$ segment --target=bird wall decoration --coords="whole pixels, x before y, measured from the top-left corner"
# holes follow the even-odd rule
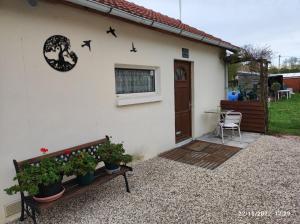
[[[107,34],[111,33],[116,39],[117,37],[115,30],[116,29],[113,29],[110,25],[109,30],[106,31]]]
[[[132,52],[136,53],[137,51],[136,46],[135,48],[133,41],[132,44],[132,49],[129,51]]]
[[[84,43],[80,46],[83,47],[88,47],[90,52],[91,50],[91,40],[87,40],[82,42]]]

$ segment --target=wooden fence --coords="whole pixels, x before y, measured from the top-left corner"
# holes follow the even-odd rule
[[[237,111],[242,113],[241,131],[245,131],[254,132],[265,133],[266,131],[266,118],[265,113],[264,106],[261,102],[257,101],[237,101],[233,102],[233,101],[222,100],[220,103],[221,108],[227,110],[232,110]]]

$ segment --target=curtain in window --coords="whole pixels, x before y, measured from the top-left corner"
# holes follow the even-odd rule
[[[117,94],[139,93],[146,92],[154,92],[155,90],[155,75],[154,70],[134,69],[124,69],[117,68],[115,69],[116,85],[116,90]]]

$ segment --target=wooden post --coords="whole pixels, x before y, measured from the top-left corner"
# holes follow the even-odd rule
[[[265,83],[266,99],[265,105],[266,111],[265,110],[266,114],[266,122],[265,120],[266,124],[266,132],[268,132],[269,128],[269,99],[268,101],[269,97],[268,80],[268,66],[269,62],[266,60],[264,64],[264,69],[265,79]]]
[[[266,119],[265,120],[265,134],[268,130],[268,62],[265,60],[261,59],[260,61],[259,59],[260,71],[260,85],[261,91],[260,101],[263,105]]]

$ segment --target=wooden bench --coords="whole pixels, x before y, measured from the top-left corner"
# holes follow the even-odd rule
[[[94,186],[103,184],[111,180],[120,175],[124,177],[125,181],[126,191],[130,193],[126,172],[132,171],[132,168],[128,166],[122,165],[120,170],[116,173],[112,174],[107,174],[104,167],[98,168],[95,172],[95,178],[93,182],[89,185],[85,186],[79,186],[75,178],[71,179],[67,181],[63,182],[63,184],[65,191],[62,197],[53,202],[43,203],[35,201],[32,196],[25,196],[24,192],[20,192],[21,196],[21,212],[20,221],[23,221],[25,218],[25,212],[29,218],[30,216],[35,224],[37,223],[36,218],[36,213],[40,213],[41,211],[54,206],[58,204],[63,201],[73,198],[87,191]],[[72,153],[84,151],[94,156],[95,155],[96,147],[102,144],[109,139],[107,136],[106,138],[95,141],[77,146],[36,157],[26,160],[17,162],[16,160],[13,160],[14,165],[17,173],[21,171],[23,166],[26,164],[35,164],[39,163],[42,159],[51,157],[68,160],[69,156],[65,154],[65,151],[68,150]]]

